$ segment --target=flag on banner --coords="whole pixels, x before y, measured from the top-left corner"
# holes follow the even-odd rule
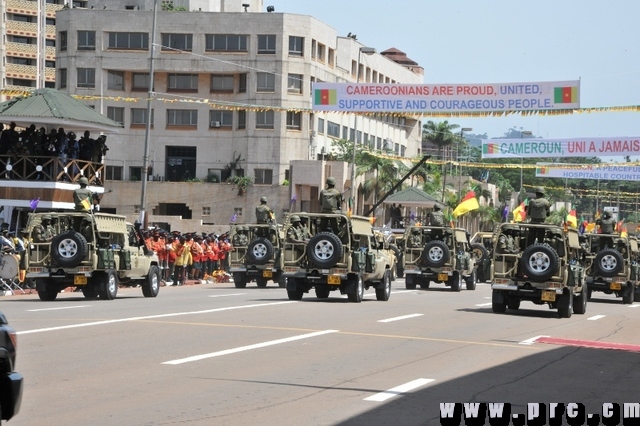
[[[39,197],[30,201],[30,208],[35,212],[36,209],[39,203],[40,199]]]
[[[526,211],[525,209],[528,204],[528,199],[525,199],[519,206],[514,209],[513,214],[513,218],[514,222],[524,222],[524,221],[526,217]]]
[[[236,210],[231,218],[231,222],[234,223],[235,223],[236,219],[237,221],[238,214]]]
[[[320,105],[337,105],[337,91],[334,89],[315,89],[315,104]]]
[[[574,86],[575,87],[554,87],[554,103],[574,103],[578,102],[578,88]]]
[[[568,213],[565,219],[565,220],[568,224],[574,228],[577,228],[577,220],[576,211],[575,209],[571,209]]]
[[[502,222],[506,222],[508,217],[509,211],[509,206],[507,205],[505,205],[502,211]]]
[[[475,197],[475,192],[469,191],[462,200],[462,201],[454,210],[452,214],[454,218],[456,218],[470,211],[476,210],[480,208],[478,201]]]

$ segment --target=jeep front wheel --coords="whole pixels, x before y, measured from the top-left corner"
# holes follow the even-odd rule
[[[429,267],[440,267],[446,264],[449,259],[450,255],[449,249],[445,242],[438,240],[434,240],[426,244],[422,252],[421,257],[422,261]]]
[[[74,267],[80,264],[82,260],[86,257],[88,250],[88,243],[82,234],[74,231],[68,231],[55,236],[51,242],[51,254],[52,260],[60,266],[65,267]]]
[[[343,253],[343,246],[338,236],[329,232],[320,232],[312,237],[307,244],[307,253],[310,261],[318,267],[327,268],[335,266],[342,257]]]
[[[546,244],[535,243],[524,250],[521,261],[521,266],[525,274],[531,279],[543,281],[552,277],[558,268],[559,262],[559,258],[557,252],[550,246]]]

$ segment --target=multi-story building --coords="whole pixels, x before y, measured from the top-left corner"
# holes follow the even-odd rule
[[[339,189],[351,186],[347,166],[302,167],[298,173],[290,168],[293,160],[322,161],[332,150],[332,140],[345,139],[410,159],[421,153],[421,124],[416,117],[392,115],[359,115],[311,112],[312,82],[365,82],[388,83],[422,83],[424,70],[395,48],[374,55],[353,37],[341,36],[332,27],[310,16],[264,11],[262,0],[172,1],[172,6],[190,11],[153,11],[153,0],[88,1],[86,7],[64,8],[56,14],[56,88],[75,96],[124,126],[120,132],[108,135],[107,143],[105,191],[101,209],[137,218],[141,202],[141,187],[146,187],[145,207],[149,222],[191,231],[226,223],[233,217],[244,222],[254,221],[253,210],[261,196],[266,196],[279,217],[288,210],[314,209],[326,175],[337,174]],[[246,176],[253,182],[243,191],[226,182],[233,176]],[[152,97],[147,96],[153,79]],[[155,39],[149,30],[155,25]],[[310,169],[318,176],[306,176]]]

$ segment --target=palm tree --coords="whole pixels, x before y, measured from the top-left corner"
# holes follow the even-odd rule
[[[492,206],[481,206],[477,211],[478,216],[480,220],[480,229],[488,231],[492,230],[497,224],[501,222],[501,212],[497,209]]]
[[[458,129],[460,126],[456,124],[449,124],[447,120],[438,123],[428,120],[423,126],[422,140],[436,145],[438,149],[438,158],[443,159],[442,154],[443,148],[459,141],[461,139],[452,131]]]
[[[360,155],[356,169],[356,175],[359,176],[370,172],[374,172],[372,176],[364,182],[363,187],[365,199],[373,195],[374,196],[373,203],[377,203],[379,196],[387,193],[399,179],[398,175],[402,170],[407,168],[401,162],[387,158],[378,156],[368,151],[362,151]]]

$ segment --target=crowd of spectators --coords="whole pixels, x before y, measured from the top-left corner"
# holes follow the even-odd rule
[[[201,280],[212,281],[213,274],[220,271],[229,272],[228,253],[233,249],[227,233],[221,235],[198,233],[187,233],[183,234],[177,231],[169,232],[157,230],[143,232],[143,234],[147,247],[156,252],[160,261],[163,273],[162,280],[166,285],[183,285],[186,280]]]
[[[106,135],[100,135],[97,139],[92,138],[90,133],[87,129],[79,139],[73,131],[66,132],[64,128],[52,129],[47,133],[44,127],[37,129],[35,123],[21,131],[16,131],[16,122],[12,122],[6,127],[0,123],[0,171],[0,175],[7,170],[6,163],[16,163],[19,157],[34,157],[34,164],[44,164],[48,158],[58,158],[63,168],[73,160],[97,163],[102,163],[104,156],[108,150],[106,143]],[[26,172],[37,180],[44,180],[46,175],[52,176],[52,170],[42,170],[46,173],[34,173],[37,166],[31,166],[35,169]],[[69,170],[68,173],[72,176],[80,170]],[[6,178],[12,178],[11,174],[7,173]]]

